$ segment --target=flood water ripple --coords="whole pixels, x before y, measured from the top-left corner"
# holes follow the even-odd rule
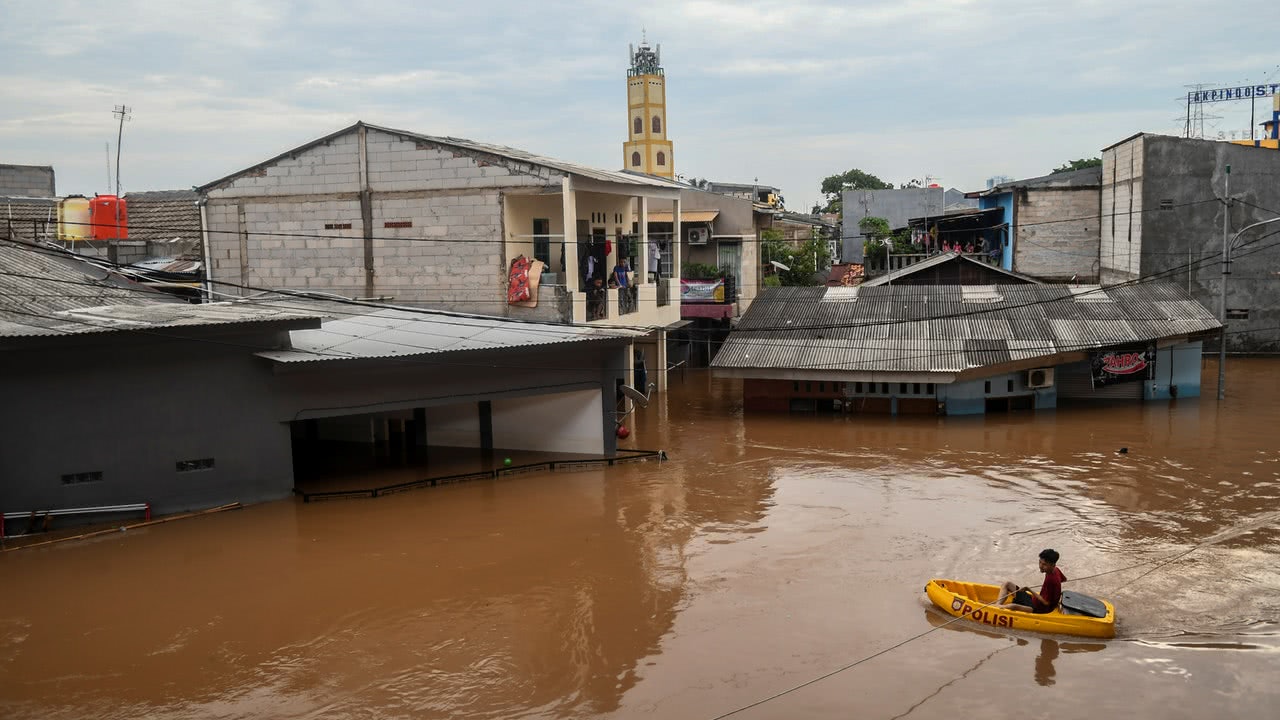
[[[477,481],[367,500],[305,504],[292,499],[106,537],[0,554],[6,597],[0,608],[0,718],[712,718],[799,685],[925,632],[901,648],[734,716],[738,718],[954,717],[1020,718],[1047,708],[1147,719],[1272,716],[1280,694],[1273,681],[1280,669],[1280,468],[1278,360],[1237,360],[1229,368],[1233,391],[1222,405],[1213,399],[1214,365],[1204,367],[1208,397],[1165,404],[1065,405],[1056,411],[975,418],[905,418],[745,414],[739,384],[692,371],[635,417],[634,446],[665,449],[671,461]],[[1118,637],[1110,642],[1047,637],[957,623],[930,607],[920,591],[932,576],[1038,586],[1035,555],[1046,546],[1057,548],[1071,588],[1113,600],[1119,610]]]

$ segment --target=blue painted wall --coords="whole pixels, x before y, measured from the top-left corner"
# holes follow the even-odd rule
[[[1001,262],[1001,268],[1012,271],[1013,251],[1013,244],[1014,240],[1012,231],[1013,223],[1013,192],[1002,193],[984,196],[980,198],[980,208],[985,209],[999,208],[1003,210],[1001,221],[1010,229],[1006,235]]]
[[[1195,342],[1187,344],[1158,349],[1155,364],[1154,378],[1144,383],[1144,400],[1170,400],[1176,392],[1176,398],[1200,397],[1202,342]],[[1171,392],[1171,387],[1176,387],[1176,391]]]

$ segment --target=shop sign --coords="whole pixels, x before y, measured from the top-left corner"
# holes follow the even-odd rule
[[[681,279],[681,303],[723,303],[725,295],[724,279],[710,280],[697,280]]]
[[[1123,382],[1132,382],[1145,380],[1154,367],[1155,351],[1151,348],[1144,350],[1116,350],[1092,354],[1092,378],[1094,387],[1101,387]]]

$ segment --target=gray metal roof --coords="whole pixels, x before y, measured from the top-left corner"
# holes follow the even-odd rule
[[[554,169],[569,174],[605,182],[673,190],[688,189],[686,185],[654,176],[625,170],[616,171],[604,170],[574,163],[550,158],[510,147],[478,142],[467,139],[444,136],[435,136],[358,122],[353,125],[280,154],[271,159],[201,186],[196,190],[203,192],[232,180],[256,168],[272,165],[278,161],[340,136],[355,132],[362,127],[422,142],[448,146]]]
[[[588,326],[522,322],[499,318],[424,311],[408,308],[378,308],[347,305],[340,316],[326,318],[319,329],[292,331],[292,349],[257,353],[279,363],[406,357],[453,352],[535,346],[573,342],[626,339],[646,335],[643,331]]]
[[[999,194],[1022,188],[1035,189],[1082,188],[1101,187],[1102,181],[1102,166],[1096,166],[1077,170],[1050,174],[1033,178],[1018,180],[999,184],[990,189],[976,194],[981,195]]]
[[[789,287],[764,290],[754,301],[713,361],[713,368],[725,370],[809,370],[847,373],[928,373],[955,374],[969,369],[1046,357],[1065,352],[1149,342],[1212,331],[1222,327],[1212,313],[1174,283],[1152,281],[1111,288],[1054,285],[930,286]]]
[[[46,334],[49,322],[41,319],[51,314],[96,306],[127,304],[139,305],[174,298],[147,289],[140,285],[111,276],[107,271],[54,249],[37,248],[24,244],[0,240],[0,336]]]
[[[1040,280],[1004,269],[998,266],[980,262],[960,253],[950,252],[939,254],[926,260],[913,264],[903,269],[862,282],[862,287],[887,285],[904,277],[948,262],[968,262],[1016,280],[1031,284],[1039,284]],[[934,288],[947,286],[930,286]]]

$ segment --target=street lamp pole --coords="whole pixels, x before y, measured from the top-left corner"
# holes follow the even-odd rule
[[[1280,222],[1280,217],[1276,217],[1249,224],[1238,231],[1228,240],[1224,237],[1222,285],[1220,291],[1220,319],[1223,325],[1222,335],[1220,340],[1218,390],[1218,400],[1223,400],[1225,396],[1225,386],[1226,308],[1226,287],[1227,277],[1230,273],[1231,252],[1239,239],[1245,232],[1257,227],[1273,223]]]
[[[1223,232],[1223,259],[1219,306],[1221,327],[1218,369],[1218,386],[1217,390],[1219,402],[1225,398],[1226,327],[1226,286],[1230,270],[1229,259],[1230,249],[1228,240],[1230,221],[1230,212],[1232,204],[1229,189],[1230,171],[1231,167],[1228,163],[1225,167],[1224,186]]]

